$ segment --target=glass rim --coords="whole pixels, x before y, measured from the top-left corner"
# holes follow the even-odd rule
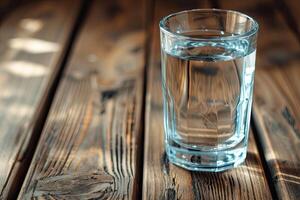
[[[162,18],[159,23],[160,30],[164,32],[165,34],[182,39],[198,41],[209,41],[232,40],[239,39],[248,38],[254,35],[258,32],[259,26],[259,25],[256,20],[255,20],[251,17],[248,15],[238,11],[233,10],[219,9],[213,8],[210,8],[206,9],[195,9],[185,10],[173,13],[170,14]],[[186,36],[176,32],[170,30],[166,25],[166,21],[172,17],[182,14],[192,12],[204,12],[211,11],[209,12],[215,11],[219,13],[234,13],[244,17],[247,19],[249,19],[252,23],[253,24],[249,31],[246,32],[239,35],[225,36],[209,38],[197,38],[189,36]]]

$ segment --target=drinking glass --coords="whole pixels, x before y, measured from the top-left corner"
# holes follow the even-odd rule
[[[195,9],[172,14],[163,18],[160,22],[162,86],[163,94],[165,144],[168,157],[171,162],[186,169],[198,171],[221,171],[235,167],[242,163],[246,159],[254,79],[256,47],[256,40],[258,28],[258,23],[250,17],[237,11],[214,9]]]

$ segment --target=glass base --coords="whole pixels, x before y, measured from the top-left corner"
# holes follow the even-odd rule
[[[215,172],[219,172],[227,170],[236,167],[245,161],[246,156],[247,152],[247,146],[240,147],[236,148],[237,147],[218,151],[203,151],[188,149],[182,147],[178,147],[178,145],[174,146],[167,144],[166,147],[166,152],[170,161],[174,164],[188,170],[197,171]]]

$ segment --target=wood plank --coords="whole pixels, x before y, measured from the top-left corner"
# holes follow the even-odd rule
[[[56,96],[40,140],[39,144],[18,199],[137,199],[139,185],[141,157],[141,117],[143,94],[143,87],[145,36],[145,3],[141,1],[127,0],[129,1],[114,0],[110,1],[94,1],[88,16],[71,57]]]
[[[272,175],[272,181],[274,182],[279,199],[300,199],[300,122],[300,86],[299,82],[300,66],[300,46],[294,34],[290,30],[285,22],[281,12],[276,8],[271,0],[257,0],[249,2],[241,1],[228,0],[226,1],[220,1],[221,7],[239,10],[247,13],[257,19],[260,25],[260,30],[259,34],[255,84],[254,103],[254,118],[259,130],[259,134],[263,148],[264,155]]]
[[[202,0],[198,4],[194,1],[189,1],[190,5],[184,1],[170,1],[156,1],[154,11],[154,21],[152,27],[152,33],[151,52],[149,60],[148,83],[146,107],[146,118],[144,166],[143,195],[143,199],[182,199],[180,200],[200,199],[271,199],[271,195],[267,184],[265,176],[254,139],[252,132],[250,136],[247,160],[243,165],[235,169],[220,173],[189,172],[174,165],[168,162],[164,150],[162,103],[161,84],[159,34],[158,22],[161,17],[176,11],[180,10],[205,7]]]
[[[3,22],[0,29],[0,133],[0,199],[11,199],[11,195],[16,195],[18,191],[14,191],[22,182],[25,174],[24,170],[28,167],[34,148],[32,141],[37,139],[40,132],[37,130],[43,122],[41,121],[44,114],[44,107],[47,103],[50,89],[61,65],[62,59],[65,53],[65,48],[72,29],[75,23],[75,19],[79,10],[79,1],[74,1],[68,0],[63,2],[47,0],[21,6],[7,17]]]

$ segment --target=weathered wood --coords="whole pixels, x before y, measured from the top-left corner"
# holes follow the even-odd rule
[[[5,199],[18,194],[16,190],[23,180],[25,171],[28,166],[33,153],[32,141],[37,139],[40,133],[37,129],[42,123],[42,118],[45,106],[48,102],[49,92],[51,89],[65,53],[65,48],[74,25],[79,9],[79,1],[74,1],[68,0],[63,2],[59,1],[47,0],[21,6],[5,18],[0,28],[0,137],[0,199]]]
[[[56,95],[34,157],[24,184],[20,193],[19,199],[130,199],[138,199],[139,178],[141,178],[139,165],[141,161],[140,156],[142,152],[140,144],[141,140],[141,115],[143,95],[144,53],[145,43],[145,21],[144,17],[146,8],[143,1],[127,0],[129,1],[113,0],[111,1],[94,1],[86,21],[77,41]]]
[[[220,173],[202,173],[190,172],[180,168],[168,162],[164,150],[162,103],[160,71],[160,47],[158,22],[161,17],[176,11],[198,7],[205,7],[201,4],[197,5],[194,1],[189,1],[190,4],[186,4],[187,1],[156,1],[154,11],[154,21],[152,25],[152,34],[151,49],[149,63],[147,96],[145,141],[143,193],[143,199],[184,199],[188,200],[193,199],[271,199],[270,193],[254,139],[251,132],[249,142],[248,155],[245,163],[238,168]]]
[[[224,8],[236,9],[245,12],[258,20],[260,27],[258,46],[255,84],[254,107],[254,119],[258,127],[264,154],[274,182],[279,199],[300,199],[300,123],[300,86],[299,82],[300,68],[300,46],[295,36],[288,27],[284,20],[282,14],[270,0],[256,0],[250,2],[229,0],[227,1],[220,1],[221,7]]]

